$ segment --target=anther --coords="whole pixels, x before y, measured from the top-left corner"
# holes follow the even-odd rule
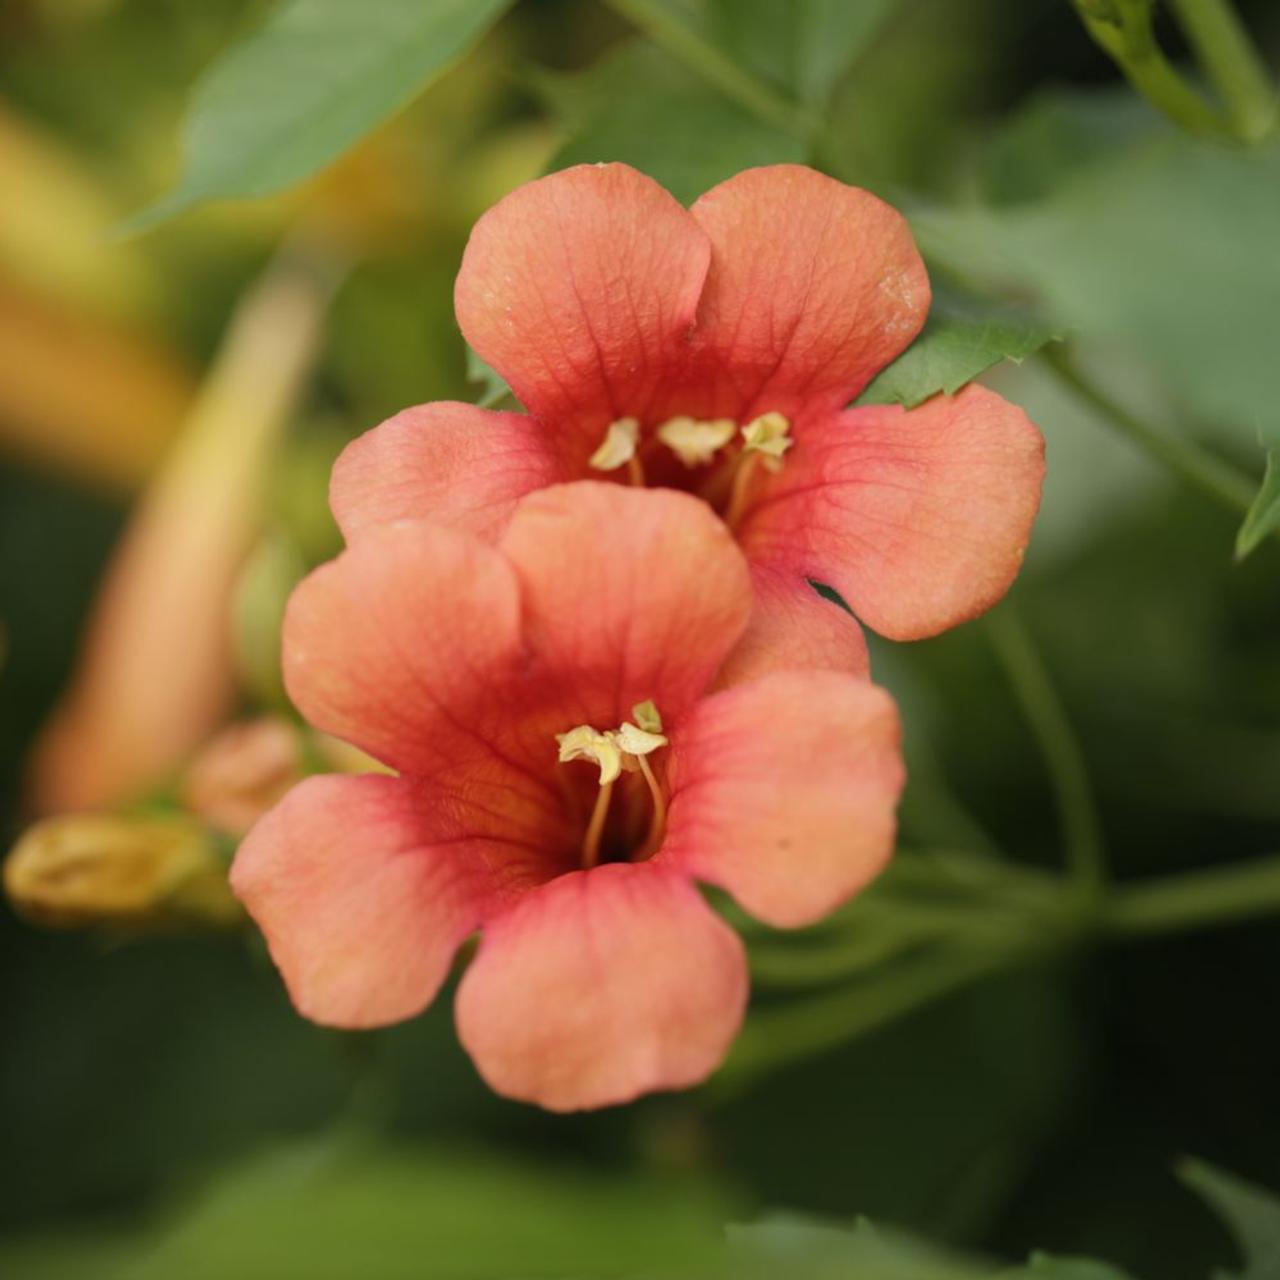
[[[783,455],[794,443],[789,434],[790,425],[786,417],[777,412],[770,412],[756,418],[741,429],[744,445],[744,453],[758,453],[762,464],[769,472],[778,472],[781,468]]]
[[[732,439],[736,429],[735,421],[725,418],[704,421],[685,416],[676,416],[657,427],[656,436],[672,450],[686,467],[693,468],[709,463],[717,452]]]
[[[639,437],[639,421],[632,417],[624,417],[611,422],[607,428],[602,442],[589,459],[589,464],[592,468],[603,471],[613,471],[632,462],[635,458]]]

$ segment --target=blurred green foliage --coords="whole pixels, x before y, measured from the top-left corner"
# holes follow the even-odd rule
[[[758,1003],[735,1065],[704,1090],[597,1115],[553,1118],[494,1099],[475,1079],[449,1028],[448,1002],[362,1046],[297,1019],[259,948],[197,937],[115,943],[45,935],[0,916],[1,1270],[18,1277],[746,1274],[953,1280],[994,1275],[1069,1280],[1201,1280],[1226,1264],[1247,1280],[1276,1275],[1277,1206],[1265,1192],[1196,1164],[1186,1176],[1227,1221],[1245,1256],[1169,1173],[1191,1151],[1262,1185],[1280,1186],[1280,1046],[1274,1031],[1280,947],[1274,920],[1147,939],[1059,939],[1058,900],[1041,885],[1062,843],[1049,772],[986,623],[911,648],[875,645],[876,672],[902,702],[912,776],[902,814],[906,849],[949,851],[950,880],[925,903],[910,860],[859,907],[805,939],[752,934]],[[626,159],[688,199],[746,165],[805,159],[907,207],[943,298],[924,340],[885,375],[880,394],[910,402],[983,372],[1045,430],[1050,455],[1045,509],[1012,605],[1079,741],[1116,879],[1129,883],[1280,852],[1280,550],[1265,537],[1241,566],[1230,563],[1239,515],[1180,480],[1034,353],[1051,334],[1068,336],[1083,374],[1152,428],[1262,480],[1257,437],[1274,431],[1280,158],[1274,139],[1246,149],[1186,137],[1141,101],[1058,0],[749,0],[520,0],[469,55],[362,146],[294,193],[196,210],[127,246],[100,237],[85,261],[129,266],[84,282],[0,241],[0,293],[163,346],[191,370],[205,369],[234,302],[290,227],[319,227],[351,262],[318,365],[272,478],[261,545],[240,588],[246,706],[278,699],[277,671],[260,649],[290,579],[335,546],[322,477],[341,442],[411,402],[504,394],[467,360],[452,317],[451,283],[470,223],[495,198],[542,167]],[[96,191],[112,223],[153,200],[175,173],[187,90],[198,81],[182,200],[266,192],[325,164],[461,52],[508,5],[378,5],[409,25],[373,27],[374,7],[163,0],[12,0],[0,13],[0,116],[41,137]],[[0,831],[11,838],[24,822],[27,751],[73,662],[75,640],[128,496],[14,439],[38,369],[0,369]],[[289,23],[329,13],[379,74],[352,86],[350,44],[314,33],[312,75],[296,76],[269,55]],[[1240,9],[1273,66],[1280,53],[1276,8],[1263,0]],[[1002,858],[1001,899],[963,879],[973,853]],[[1246,542],[1276,509],[1263,490]],[[982,1258],[1014,1259],[1051,1252],[1012,1272]],[[229,107],[250,136],[217,127]],[[19,173],[10,205],[37,189]],[[63,345],[56,376],[80,367]]]

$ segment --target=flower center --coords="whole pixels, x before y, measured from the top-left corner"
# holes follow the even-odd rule
[[[665,831],[666,803],[664,794],[646,757],[669,742],[662,732],[662,722],[656,706],[651,700],[636,705],[632,712],[634,722],[628,720],[615,729],[600,731],[585,723],[556,736],[560,763],[584,760],[599,767],[598,790],[581,844],[581,864],[588,869],[598,862],[616,782],[625,775],[639,776],[647,790],[651,808],[647,834],[635,857],[641,861],[657,850]]]
[[[760,467],[772,474],[781,470],[785,453],[794,445],[787,417],[772,410],[740,427],[730,418],[702,420],[687,416],[673,416],[657,426],[650,441],[642,442],[640,423],[635,417],[619,418],[607,426],[602,442],[589,459],[590,467],[605,472],[627,467],[632,485],[645,484],[643,454],[647,445],[655,442],[666,447],[686,470],[715,467],[698,492],[721,512],[732,527],[742,518]],[[735,437],[740,437],[740,443],[734,448]]]

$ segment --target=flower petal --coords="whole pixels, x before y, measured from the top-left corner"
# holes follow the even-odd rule
[[[690,209],[712,241],[712,262],[698,315],[699,347],[710,356],[722,382],[715,401],[685,411],[736,414],[741,420],[776,409],[793,419],[804,412],[841,408],[917,336],[931,303],[927,275],[904,217],[874,195],[795,164],[749,169],[708,191]]]
[[[473,537],[422,520],[368,528],[341,556],[314,571],[292,594],[282,629],[285,679],[292,700],[312,725],[354,744],[395,769],[425,776],[491,755],[507,730],[508,714],[500,699],[520,658],[520,588],[510,566],[498,552]]]
[[[478,953],[460,984],[455,1010],[460,1038],[488,1085],[501,1094],[561,1112],[622,1103],[650,1090],[683,1088],[701,1081],[719,1065],[742,1020],[747,994],[746,960],[738,937],[712,912],[689,881],[649,864],[611,864],[561,877],[525,898],[486,926]]]
[[[326,1025],[351,1028],[379,1026],[413,1017],[431,1002],[448,972],[456,949],[498,899],[474,851],[460,845],[431,846],[425,833],[408,783],[382,775],[328,776],[307,779],[258,822],[238,849],[231,875],[232,887],[262,931],[296,1007],[305,1016]]]
[[[861,626],[849,613],[821,595],[801,576],[758,564],[753,567],[754,605],[748,628],[717,676],[717,686],[722,688],[750,681],[776,670],[830,670],[865,676],[869,674],[869,658]]]
[[[675,491],[631,489],[608,483],[585,481],[541,491],[521,501],[499,546],[520,575],[526,637],[548,682],[558,687],[557,706],[576,709],[564,730],[579,722],[607,728],[629,718],[634,704],[652,699],[665,719],[676,716],[704,691],[745,628],[753,601],[747,565],[726,527],[702,500]]]
[[[1042,436],[1018,407],[974,383],[955,396],[939,396],[910,411],[891,405],[860,408],[808,426],[779,476],[772,479],[739,528],[740,541],[752,561],[825,582],[836,589],[865,623],[891,639],[908,640],[932,635],[981,614],[1004,595],[1018,572],[1039,503],[1044,466]]]
[[[656,861],[726,888],[746,910],[775,927],[796,927],[820,919],[874,878],[891,855],[895,830],[894,812],[904,779],[897,714],[889,695],[862,679],[829,672],[784,672],[719,693],[704,701],[672,735],[671,800],[667,835]]]
[[[497,537],[517,500],[528,492],[570,478],[567,467],[554,448],[555,438],[524,414],[491,411],[457,402],[436,402],[407,409],[351,442],[334,464],[329,498],[337,521],[348,541],[364,527],[421,516],[486,537]]]
[[[576,433],[585,457],[601,440],[610,421],[625,417],[644,417],[652,399],[664,391],[683,358],[711,252],[706,238],[685,209],[656,183],[625,164],[581,165],[523,185],[488,211],[473,228],[456,285],[455,304],[461,330],[477,353],[500,373],[534,415]]]

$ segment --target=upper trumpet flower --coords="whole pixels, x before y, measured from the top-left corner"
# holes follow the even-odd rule
[[[312,724],[356,744],[398,771],[399,776],[315,777],[299,785],[251,831],[234,860],[232,886],[264,932],[298,1009],[319,1022],[353,1028],[410,1018],[432,1001],[462,940],[478,929],[481,944],[459,987],[456,1014],[462,1042],[497,1091],[559,1110],[598,1106],[699,1081],[718,1065],[741,1020],[748,985],[741,944],[693,888],[694,878],[723,886],[751,913],[779,927],[813,922],[867,883],[889,857],[902,774],[896,714],[889,698],[863,678],[827,671],[779,672],[717,691],[718,676],[743,635],[753,605],[748,568],[721,521],[688,494],[628,491],[603,483],[575,483],[532,495],[518,504],[496,545],[425,520],[376,528],[297,588],[285,621],[285,669],[290,695]]]
[[[797,165],[743,171],[685,209],[652,180],[622,164],[570,168],[517,189],[479,220],[467,247],[454,295],[460,326],[473,348],[505,377],[529,414],[491,412],[452,402],[407,410],[350,445],[335,470],[331,501],[346,536],[393,517],[422,514],[491,536],[500,531],[518,497],[547,483],[590,476],[687,489],[711,503],[733,529],[751,564],[757,594],[751,630],[736,659],[741,674],[803,662],[844,669],[866,666],[860,630],[811,589],[806,579],[833,586],[865,622],[892,639],[922,638],[976,615],[1001,598],[1017,572],[1039,502],[1043,441],[1021,410],[979,385],[917,407],[845,407],[920,332],[931,301],[926,273],[904,218],[879,198]]]

